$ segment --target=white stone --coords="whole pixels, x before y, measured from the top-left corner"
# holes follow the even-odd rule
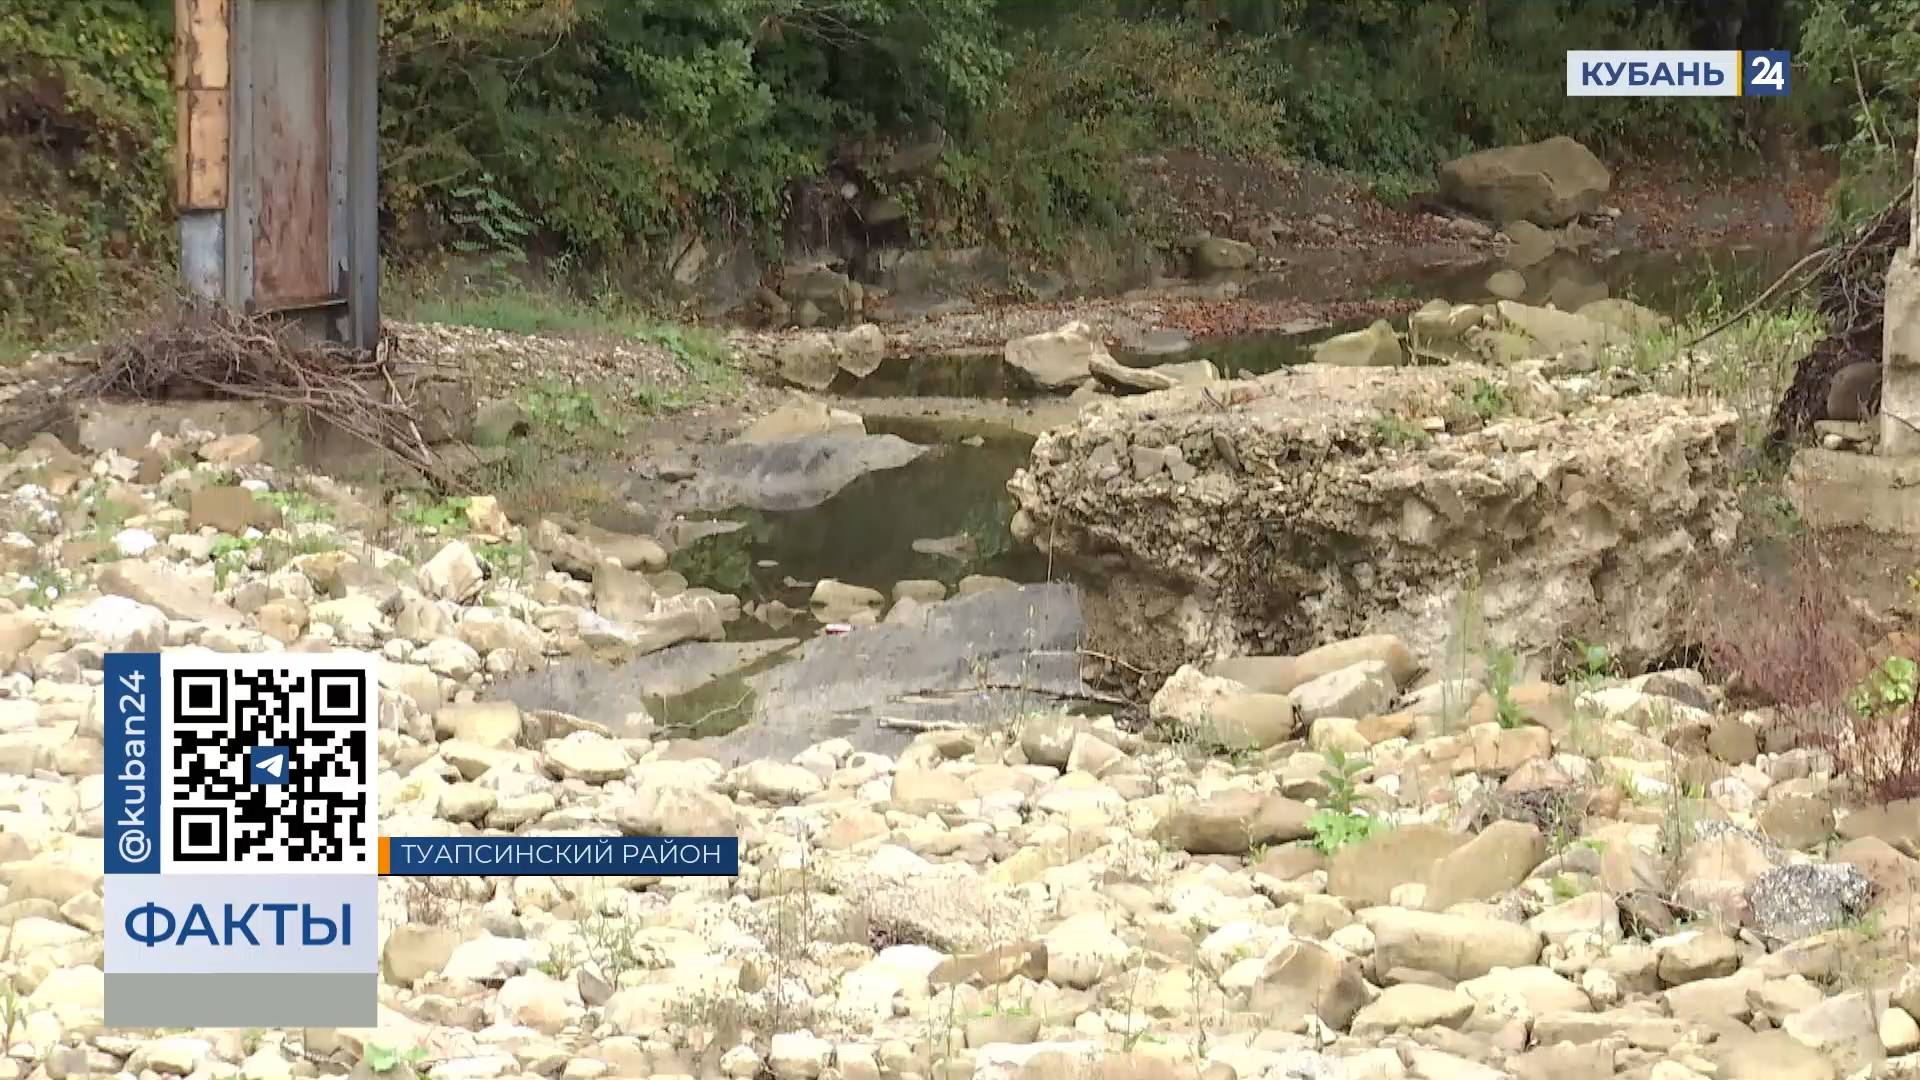
[[[456,540],[447,544],[419,569],[419,578],[422,591],[433,597],[457,603],[464,603],[476,596],[484,582],[485,570],[469,546],[463,541]]]
[[[435,673],[457,681],[464,681],[470,678],[481,668],[481,658],[478,652],[464,642],[451,638],[442,637],[433,640],[409,656],[396,659],[425,665]]]
[[[814,1035],[811,1031],[779,1033],[772,1037],[767,1063],[776,1080],[817,1080],[826,1069],[832,1058],[833,1047],[831,1043]]]
[[[449,979],[462,979],[485,983],[501,983],[534,967],[539,959],[535,943],[522,938],[504,938],[486,935],[465,941],[456,947],[442,970],[442,974]]]
[[[1103,979],[1119,972],[1127,962],[1130,953],[1129,946],[1110,929],[1106,916],[1096,911],[1089,911],[1064,920],[1044,937],[1048,952],[1047,973],[1048,981],[1078,989],[1086,989]]]
[[[152,533],[144,529],[128,528],[119,531],[112,538],[113,547],[118,554],[126,558],[139,558],[161,543]]]
[[[158,609],[122,596],[110,595],[96,598],[77,608],[57,608],[54,623],[79,640],[98,644],[111,652],[147,652],[159,650],[168,643],[168,617]]]

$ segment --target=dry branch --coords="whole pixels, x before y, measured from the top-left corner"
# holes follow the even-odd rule
[[[445,471],[420,436],[414,406],[402,395],[383,358],[336,344],[311,342],[266,319],[247,317],[213,305],[191,308],[174,318],[105,346],[99,364],[54,389],[39,407],[0,426],[0,441],[16,444],[21,434],[47,430],[74,401],[120,398],[147,401],[188,400],[239,400],[294,410],[308,425],[329,425],[413,467],[431,483],[448,486]]]
[[[1775,411],[1772,438],[1776,445],[1787,445],[1807,433],[1815,420],[1824,418],[1829,385],[1836,372],[1856,362],[1881,360],[1886,276],[1895,252],[1909,240],[1909,204],[1916,189],[1911,181],[1894,200],[1838,241],[1820,250],[1818,268],[1789,289],[1780,288],[1784,280],[1804,267],[1804,259],[1762,296],[1764,300],[1811,289],[1815,305],[1826,325],[1826,335],[1796,366],[1793,379]],[[1738,316],[1743,317],[1759,306],[1758,300]]]

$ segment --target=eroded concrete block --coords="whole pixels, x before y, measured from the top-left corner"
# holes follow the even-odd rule
[[[1920,258],[1916,258],[1916,245],[1910,245],[1895,256],[1888,273],[1885,300],[1881,427],[1881,454],[1896,457],[1920,455]]]
[[[1876,456],[1821,449],[1806,449],[1795,454],[1786,479],[1786,490],[1801,518],[1814,528],[1862,527],[1881,533],[1920,536],[1920,456],[1896,457]]]

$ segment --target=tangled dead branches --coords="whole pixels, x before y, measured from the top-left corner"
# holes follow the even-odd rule
[[[219,306],[193,306],[165,322],[104,346],[99,364],[55,389],[39,408],[0,427],[0,440],[13,442],[17,431],[46,430],[61,410],[73,401],[109,398],[144,400],[239,400],[290,409],[311,425],[329,425],[398,458],[434,483],[445,484],[444,471],[422,438],[414,411],[383,360],[337,344],[310,341],[267,319],[244,316]]]
[[[1814,421],[1824,418],[1829,387],[1835,374],[1852,363],[1879,361],[1882,353],[1885,279],[1895,251],[1908,242],[1910,219],[1909,202],[1913,189],[1910,184],[1902,195],[1856,228],[1849,236],[1821,250],[1808,265],[1811,273],[1781,295],[1811,288],[1816,307],[1826,324],[1827,334],[1796,366],[1793,378],[1775,411],[1771,441],[1776,448],[1784,448],[1810,431]],[[1796,271],[1790,271],[1761,298],[1772,297]]]

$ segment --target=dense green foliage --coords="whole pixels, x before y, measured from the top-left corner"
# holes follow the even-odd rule
[[[64,0],[59,4],[0,0],[0,340],[95,306],[97,299],[129,291],[152,255],[167,252],[173,108],[168,72],[171,54],[171,5],[124,0]]]
[[[924,120],[963,118],[985,108],[1003,77],[1008,56],[983,29],[991,24],[989,0],[630,0],[602,3],[555,0],[388,0],[383,9],[386,33],[384,114],[389,208],[401,215],[425,209],[436,222],[527,220],[565,249],[595,256],[666,242],[706,215],[765,228],[780,219],[791,181],[819,172],[837,142]]]
[[[1920,88],[1920,0],[1820,0],[1812,5],[1802,27],[1802,70],[1795,73],[1800,86],[1810,91],[1800,104],[1803,113],[1820,136],[1839,147],[1848,166],[1848,181],[1839,191],[1841,215],[1851,218],[1877,209],[1911,172]]]
[[[791,218],[846,213],[835,193],[845,183],[899,199],[919,233],[1043,252],[1089,231],[1157,235],[1139,196],[1136,160],[1175,149],[1258,164],[1293,157],[1360,172],[1390,195],[1427,187],[1439,162],[1476,147],[1569,133],[1610,157],[1681,152],[1689,167],[1707,167],[1759,142],[1759,125],[1792,116],[1807,133],[1844,147],[1862,173],[1901,167],[1920,88],[1920,0],[1226,0],[383,0],[383,184],[390,250],[553,254],[569,265],[655,272],[683,237],[726,230],[769,244]],[[0,316],[15,334],[71,320],[94,300],[126,293],[136,269],[168,254],[167,171],[172,137],[168,0],[0,0]],[[1724,46],[1797,48],[1800,61],[1792,107],[1711,99],[1568,99],[1563,92],[1566,48]],[[870,164],[938,125],[948,144],[934,169],[909,178],[882,178]]]

